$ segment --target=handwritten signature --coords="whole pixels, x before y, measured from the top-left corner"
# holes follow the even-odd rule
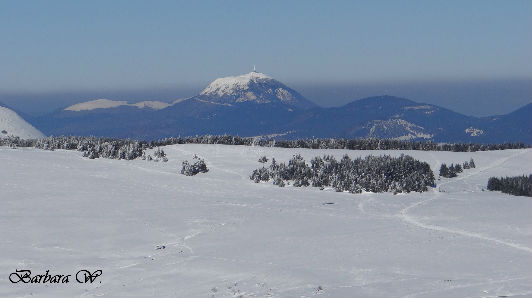
[[[23,269],[18,269],[9,275],[9,280],[13,283],[20,283],[18,282],[27,283],[69,283],[73,275],[69,274],[50,274],[50,270],[46,270],[45,274],[40,274],[32,275],[31,270]],[[101,270],[96,270],[92,272],[85,269],[80,269],[75,275],[75,280],[79,283],[92,283],[96,281],[98,277],[102,275],[103,271]]]

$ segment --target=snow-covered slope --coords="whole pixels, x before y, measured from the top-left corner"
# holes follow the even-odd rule
[[[433,137],[433,135],[424,132],[424,128],[409,122],[402,119],[389,119],[387,120],[374,120],[369,123],[369,132],[367,137],[373,138],[374,137],[379,138],[401,140],[408,140],[429,139]]]
[[[205,88],[199,95],[216,95],[218,96],[233,95],[240,92],[244,90],[249,90],[250,84],[255,83],[268,82],[272,80],[272,78],[262,73],[256,72],[250,72],[250,73],[237,76],[230,76],[216,79]]]
[[[30,139],[41,138],[45,136],[38,130],[19,116],[17,113],[10,109],[1,105],[0,106],[0,137],[13,136],[17,136],[23,139]]]
[[[532,200],[483,190],[490,176],[529,174],[532,161],[532,149],[477,152],[371,151],[319,150],[188,144],[164,147],[170,162],[131,161],[82,158],[80,152],[73,151],[0,148],[0,196],[2,200],[0,211],[0,297],[6,297],[241,297],[531,297],[532,290]],[[250,171],[263,165],[256,161],[263,155],[284,162],[299,152],[307,162],[316,155],[333,154],[338,160],[345,153],[352,158],[372,154],[409,155],[429,163],[434,171],[443,162],[449,164],[474,159],[477,167],[463,172],[456,178],[439,180],[435,189],[426,193],[392,194],[350,194],[312,188],[279,187],[264,183],[255,184],[249,178]],[[31,269],[33,274],[75,274],[79,269],[103,270],[103,275],[93,284],[11,284],[6,277],[17,269]],[[191,177],[178,174],[182,160],[191,160],[194,153],[204,158],[211,171]]]
[[[315,106],[315,104],[306,99],[299,93],[267,75],[254,71],[249,73],[237,76],[230,76],[216,79],[205,88],[197,97],[202,100],[214,103],[231,105],[243,102],[253,102],[262,104],[273,103],[278,103],[305,109],[307,109]]]
[[[119,107],[124,106],[132,106],[140,108],[150,108],[156,110],[163,109],[169,106],[170,104],[164,102],[156,101],[144,101],[132,104],[131,104],[126,101],[115,101],[107,99],[98,99],[90,101],[84,102],[72,105],[64,109],[66,111],[77,111],[75,112],[84,111],[88,111],[98,109],[106,109]]]

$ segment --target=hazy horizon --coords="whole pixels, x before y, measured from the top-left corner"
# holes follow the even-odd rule
[[[153,2],[119,0],[86,2],[58,0],[52,1],[4,1],[0,15],[0,33],[3,39],[0,54],[0,100],[28,114],[41,114],[73,103],[104,97],[111,99],[135,101],[153,99],[166,101],[194,95],[215,78],[249,72],[255,64],[258,71],[268,74],[298,91],[321,106],[337,106],[362,97],[386,94],[404,97],[417,101],[437,104],[464,114],[480,116],[508,112],[532,100],[532,21],[530,1],[400,1],[345,1],[325,2],[303,1],[231,1],[193,2],[163,1]]]
[[[478,117],[503,114],[511,112],[527,104],[532,102],[532,80],[524,79],[509,80],[444,81],[440,82],[405,82],[362,84],[350,83],[284,82],[310,100],[323,107],[337,107],[362,98],[383,95],[389,95],[406,98],[417,102],[433,104],[464,114]],[[208,83],[203,85],[137,89],[111,90],[85,90],[58,92],[46,92],[34,93],[30,92],[6,93],[0,92],[0,101],[19,111],[32,116],[40,116],[76,103],[102,98],[135,102],[150,100],[169,102],[181,98],[191,97],[198,94]]]

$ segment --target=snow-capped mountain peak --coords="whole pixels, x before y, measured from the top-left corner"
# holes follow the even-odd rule
[[[0,138],[3,137],[13,136],[22,138],[23,139],[34,139],[46,137],[42,133],[22,118],[14,111],[0,104]]]
[[[250,83],[266,82],[272,80],[272,78],[265,74],[258,72],[251,72],[246,74],[235,76],[230,76],[216,79],[205,88],[199,95],[211,95],[215,94],[219,96],[230,95],[240,91],[247,90],[250,88]]]
[[[307,100],[300,94],[282,83],[263,73],[253,71],[246,74],[235,76],[230,76],[216,79],[211,83],[198,95],[196,99],[206,102],[217,104],[231,105],[244,102],[252,102],[261,104],[274,103],[279,103],[305,109],[316,106],[315,104]]]

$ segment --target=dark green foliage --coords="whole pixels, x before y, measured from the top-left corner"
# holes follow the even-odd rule
[[[440,168],[439,175],[442,177],[449,177],[450,174],[449,169],[445,163],[442,163],[442,164]]]
[[[471,157],[469,164],[469,168],[475,168],[476,166],[476,164],[475,164],[473,159]]]
[[[396,158],[388,156],[368,156],[363,159],[357,158],[353,160],[346,154],[339,162],[332,156],[328,155],[312,158],[310,167],[300,155],[296,155],[287,163],[277,163],[274,158],[271,165],[267,168],[263,167],[253,171],[250,179],[256,182],[273,180],[273,184],[283,186],[291,182],[295,187],[312,186],[321,188],[330,187],[338,191],[347,191],[352,193],[371,192],[392,192],[397,193],[414,191],[423,192],[434,186],[434,174],[427,163],[418,161],[407,155],[402,155]]]
[[[475,168],[475,164],[472,158],[468,163],[467,161],[463,163],[463,166],[457,163],[456,165],[454,164],[450,164],[452,165],[448,166],[444,163],[441,165],[439,174],[441,177],[450,178],[456,177],[458,173],[462,173],[464,168],[465,169]]]
[[[452,178],[457,176],[457,172],[454,165],[452,163],[449,167],[444,163],[443,163],[440,168],[440,173],[438,174],[442,177],[448,178]]]
[[[500,191],[509,194],[519,196],[527,196],[532,197],[532,175],[527,176],[523,175],[523,176],[510,177],[506,177],[502,178],[491,177],[488,181],[487,189],[491,191]]]

